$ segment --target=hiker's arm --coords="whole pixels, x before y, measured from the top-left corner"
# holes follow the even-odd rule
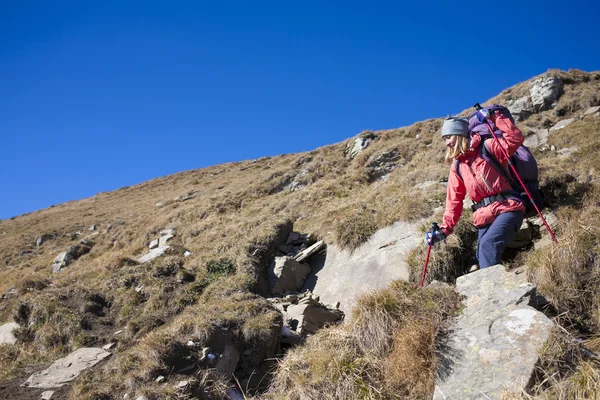
[[[454,165],[450,170],[448,181],[446,204],[446,206],[441,227],[440,227],[446,236],[449,236],[453,231],[462,213],[463,207],[463,201],[466,195],[466,190],[464,182],[458,175]]]
[[[514,125],[510,119],[502,115],[496,115],[495,122],[496,127],[502,131],[504,138],[499,138],[499,140],[488,140],[487,143],[488,148],[501,163],[506,163],[507,159],[502,150],[499,146],[502,146],[507,153],[509,157],[515,153],[519,146],[521,146],[524,140],[524,137],[521,131]]]

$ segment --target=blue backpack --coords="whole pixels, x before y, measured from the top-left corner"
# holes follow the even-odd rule
[[[519,181],[512,170],[509,166],[504,167],[484,143],[489,139],[494,140],[486,124],[479,121],[475,116],[477,112],[473,112],[469,117],[469,128],[471,132],[479,134],[482,139],[481,144],[479,147],[482,158],[487,162],[506,179],[510,182],[512,193],[502,193],[486,198],[472,206],[474,211],[495,201],[500,201],[505,198],[516,197],[520,199],[526,206],[525,217],[531,217],[537,214],[536,210]],[[522,144],[511,157],[511,162],[528,190],[540,211],[545,208],[543,195],[539,188],[539,178],[537,162],[529,149]],[[499,112],[510,119],[514,124],[514,120],[508,109],[500,105],[492,105],[483,108],[492,113]],[[499,138],[503,138],[503,133],[491,122],[490,124],[495,133]],[[456,170],[462,181],[462,176],[459,168],[459,161],[456,160]]]

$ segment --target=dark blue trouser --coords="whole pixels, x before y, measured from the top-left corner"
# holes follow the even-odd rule
[[[498,215],[492,224],[479,228],[478,233],[478,243],[477,256],[480,268],[486,268],[493,265],[501,264],[501,257],[507,244],[514,236],[521,226],[524,216],[523,211],[515,211],[511,212],[506,212]]]

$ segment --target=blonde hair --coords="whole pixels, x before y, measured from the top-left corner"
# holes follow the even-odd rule
[[[445,164],[451,164],[454,159],[460,155],[466,153],[470,146],[470,138],[463,136],[458,136],[454,147],[447,150],[445,157]]]

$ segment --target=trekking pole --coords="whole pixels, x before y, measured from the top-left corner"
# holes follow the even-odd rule
[[[439,231],[439,228],[436,222],[434,222],[433,221],[431,230],[432,234],[430,241],[429,241],[427,253],[423,271],[420,283],[420,287],[422,287],[424,282],[427,270],[428,263],[433,242],[435,232]]]
[[[488,121],[488,119],[482,111],[483,110],[482,106],[478,102],[474,106],[477,111],[484,119],[485,124],[492,135],[497,142],[504,155],[508,161],[508,163],[514,174],[517,178],[522,187],[542,220],[547,230],[555,243],[558,243],[555,236],[534,200],[531,194],[525,185],[515,168],[507,152],[501,144],[497,136]]]

